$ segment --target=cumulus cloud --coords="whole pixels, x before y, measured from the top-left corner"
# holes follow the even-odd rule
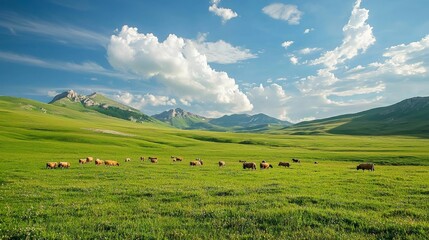
[[[272,84],[264,87],[262,84],[249,90],[247,94],[254,106],[253,113],[259,113],[263,112],[271,116],[285,120],[287,116],[286,107],[285,105],[287,100],[290,98],[286,93],[282,87],[283,86],[273,83]]]
[[[138,109],[143,109],[146,107],[170,106],[172,106],[176,105],[176,99],[168,97],[169,96],[163,96],[150,94],[148,93],[143,95],[137,94],[133,94],[129,92],[120,92],[112,96],[114,99],[120,102]]]
[[[282,20],[286,21],[292,25],[298,25],[301,18],[302,13],[298,8],[296,5],[292,5],[279,3],[274,3],[267,6],[262,9],[263,13],[264,13],[273,18],[278,20]]]
[[[294,43],[294,41],[286,41],[284,42],[280,45],[286,49]]]
[[[218,6],[221,0],[212,0],[212,5],[209,7],[209,11],[222,18],[222,22],[225,23],[229,20],[238,16],[238,14],[231,9],[219,7]]]
[[[323,50],[320,48],[305,48],[298,51],[301,54],[305,55],[309,54],[319,51]]]
[[[360,53],[364,53],[367,49],[369,47],[374,44],[376,40],[372,32],[372,28],[367,22],[369,15],[369,11],[364,8],[360,8],[361,0],[357,0],[352,11],[351,16],[347,24],[343,27],[343,31],[344,37],[341,46],[336,47],[334,50],[325,52],[321,57],[310,62],[310,64],[314,65],[323,64],[327,67],[331,69],[335,69],[337,65],[343,63],[347,60],[351,59],[356,56]]]
[[[291,55],[289,59],[290,61],[293,65],[297,65],[299,63],[299,59],[294,55]]]
[[[309,32],[314,31],[314,28],[309,28],[305,29],[303,33],[306,34],[311,33]]]
[[[209,66],[205,55],[201,54],[193,41],[184,39],[172,34],[171,34],[161,43],[156,36],[150,33],[147,34],[139,33],[137,28],[123,26],[122,30],[116,35],[112,35],[107,51],[108,59],[111,65],[120,72],[131,73],[139,76],[143,79],[153,79],[164,85],[171,96],[179,98],[191,104],[195,103],[202,106],[208,111],[214,110],[227,113],[236,112],[243,112],[250,111],[253,107],[246,95],[241,91],[233,78],[229,77],[227,73],[214,70]]]
[[[207,57],[207,61],[210,63],[211,62],[223,64],[231,64],[250,59],[257,58],[257,55],[254,54],[248,49],[233,46],[229,43],[222,40],[215,42],[206,42],[206,33],[199,36],[196,42],[194,42],[195,46],[201,54],[203,54]]]

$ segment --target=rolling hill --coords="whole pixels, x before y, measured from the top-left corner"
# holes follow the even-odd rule
[[[287,133],[300,135],[315,134],[324,134],[328,133],[333,134],[358,135],[406,135],[429,136],[429,97],[414,97],[389,106],[376,108],[353,114],[342,115],[329,118],[299,123],[291,127],[283,129],[282,133]]]
[[[106,97],[101,94],[97,93],[93,93],[89,95],[80,95],[72,90],[70,90],[57,95],[54,97],[50,104],[80,111],[94,111],[110,116],[126,120],[137,122],[158,122],[157,120],[147,115],[142,113],[138,110],[133,108],[117,102]]]

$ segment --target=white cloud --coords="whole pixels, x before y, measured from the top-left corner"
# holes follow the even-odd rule
[[[86,47],[93,45],[106,46],[109,40],[107,36],[85,29],[71,25],[65,24],[55,24],[48,22],[43,21],[20,16],[14,13],[10,13],[0,12],[0,26],[9,29],[13,34],[17,32],[22,32],[36,34],[42,36],[46,36],[50,40],[54,40],[58,42],[65,43],[70,43]]]
[[[209,11],[222,18],[222,22],[225,23],[229,20],[238,16],[238,14],[232,10],[227,8],[218,7],[219,4],[221,0],[213,0],[212,3],[213,4],[209,7]]]
[[[31,56],[26,55],[22,55],[8,52],[4,52],[0,51],[0,60],[3,60],[22,64],[34,66],[51,69],[66,71],[82,73],[90,73],[119,78],[124,79],[131,79],[136,78],[136,76],[120,73],[106,69],[96,63],[92,62],[75,63],[49,60],[46,60]]]
[[[284,120],[286,118],[287,114],[285,106],[286,102],[289,98],[289,97],[281,86],[274,83],[264,87],[262,84],[249,90],[247,94],[254,106],[253,113],[260,113],[262,112],[274,117],[279,118]]]
[[[285,77],[280,77],[275,80],[279,81],[284,81],[289,80]]]
[[[54,90],[49,90],[48,89],[47,94],[49,97],[54,97],[58,95],[60,93]]]
[[[269,16],[275,19],[287,21],[290,24],[294,25],[299,24],[299,22],[301,18],[302,12],[297,9],[299,8],[295,5],[293,5],[278,3],[273,3],[263,8],[262,11]]]
[[[117,35],[113,35],[108,46],[108,59],[111,65],[120,72],[131,73],[140,76],[145,79],[151,78],[156,80],[165,86],[170,95],[184,100],[192,104],[196,104],[202,106],[207,111],[218,111],[226,113],[250,111],[253,107],[246,95],[241,91],[233,78],[229,77],[227,73],[215,71],[208,65],[206,56],[199,52],[193,41],[184,39],[171,34],[163,42],[159,42],[157,37],[151,33],[147,34],[139,33],[137,28],[131,28],[124,25],[122,29]]]
[[[305,29],[303,33],[306,34],[311,33],[309,32],[314,31],[314,28],[309,28]]]
[[[351,14],[351,16],[347,24],[343,28],[344,37],[341,45],[333,50],[325,52],[321,57],[310,62],[310,64],[314,65],[323,64],[327,67],[331,69],[335,69],[337,65],[343,63],[347,60],[351,59],[359,54],[359,52],[364,53],[367,49],[369,47],[374,44],[376,40],[372,32],[372,28],[367,22],[369,15],[369,11],[364,8],[360,8],[361,0],[357,0]]]
[[[309,54],[322,50],[321,48],[305,48],[298,51],[301,54],[305,55]]]
[[[297,65],[299,63],[299,59],[294,55],[291,55],[289,59],[292,64]]]
[[[280,45],[286,49],[294,43],[294,41],[286,41],[284,42]]]
[[[206,34],[203,34],[198,38],[196,42],[194,42],[195,46],[201,54],[203,54],[207,57],[207,61],[216,63],[225,64],[231,64],[250,59],[257,58],[257,55],[253,54],[249,49],[245,49],[240,47],[235,47],[228,43],[222,40],[215,42],[206,42],[205,39]]]
[[[150,94],[148,93],[143,95],[137,94],[133,94],[129,92],[118,92],[120,93],[114,95],[113,98],[118,101],[138,109],[143,109],[146,107],[170,106],[172,106],[176,105],[176,100],[167,96],[163,96]]]

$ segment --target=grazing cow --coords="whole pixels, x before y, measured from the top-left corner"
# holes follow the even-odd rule
[[[93,157],[87,157],[86,160],[86,162],[92,162],[93,161]]]
[[[203,165],[203,161],[199,158],[198,157],[195,161],[191,161],[190,164],[190,166],[198,166]]]
[[[286,162],[279,162],[278,166],[290,167],[290,163]]]
[[[145,157],[143,156],[141,156],[140,159],[141,161],[145,161]]]
[[[315,160],[314,164],[318,164],[317,160],[316,162]]]
[[[127,158],[126,157],[125,162],[127,162],[131,161],[131,158]]]
[[[175,161],[183,161],[183,157],[175,157]]]
[[[57,168],[58,164],[57,162],[47,162],[46,165],[47,170],[48,168],[51,169]]]
[[[61,168],[69,168],[70,167],[70,163],[68,162],[59,162],[58,167]]]
[[[105,160],[104,163],[106,166],[119,166],[119,163],[117,161],[109,160]]]
[[[239,160],[240,163],[245,163],[247,161],[245,160]]]
[[[292,161],[295,163],[300,163],[300,160],[298,159],[293,158]]]
[[[96,159],[95,161],[95,165],[103,165],[104,163],[104,161],[99,159]]]
[[[156,157],[150,157],[148,158],[151,162],[152,163],[157,163],[158,162],[158,158]]]
[[[250,169],[256,170],[256,163],[252,162],[244,162],[243,165],[243,169],[249,168]]]
[[[364,164],[360,164],[357,166],[357,170],[358,170],[362,169],[363,171],[366,170],[374,171],[375,170],[374,168],[374,164],[370,163],[362,163]]]
[[[218,162],[219,166],[220,167],[224,167],[226,165],[225,161],[220,161]]]
[[[87,159],[79,159],[79,164],[83,164],[87,163]]]
[[[260,163],[260,169],[265,169],[272,168],[274,167],[270,164],[265,162],[261,162],[263,163]]]

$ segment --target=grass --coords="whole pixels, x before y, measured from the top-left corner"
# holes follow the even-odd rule
[[[104,116],[98,113],[84,113],[27,100],[1,97],[0,105],[0,239],[215,239],[427,239],[429,234],[429,139],[398,136],[384,137],[335,136],[331,135],[310,136],[186,131],[167,128],[154,124],[138,124]],[[96,166],[92,164],[78,165],[78,159],[87,156],[120,161],[120,167]],[[239,159],[258,162],[264,159],[273,164],[275,168],[267,170],[243,170]],[[44,169],[47,161],[69,161],[72,165],[70,169]],[[356,171],[356,165],[361,162],[376,162],[375,172]],[[289,161],[293,157],[302,159],[302,164],[292,164],[291,168],[281,168],[276,165],[280,161]],[[138,160],[140,156],[156,156],[160,159],[158,165]],[[189,161],[198,157],[205,161],[202,167],[189,167]],[[172,163],[170,155],[184,156],[186,161]],[[106,134],[93,129],[112,130],[129,135]],[[223,168],[216,166],[220,159],[228,164]],[[132,162],[124,163],[125,157],[132,157]],[[45,114],[40,108],[47,109]]]

